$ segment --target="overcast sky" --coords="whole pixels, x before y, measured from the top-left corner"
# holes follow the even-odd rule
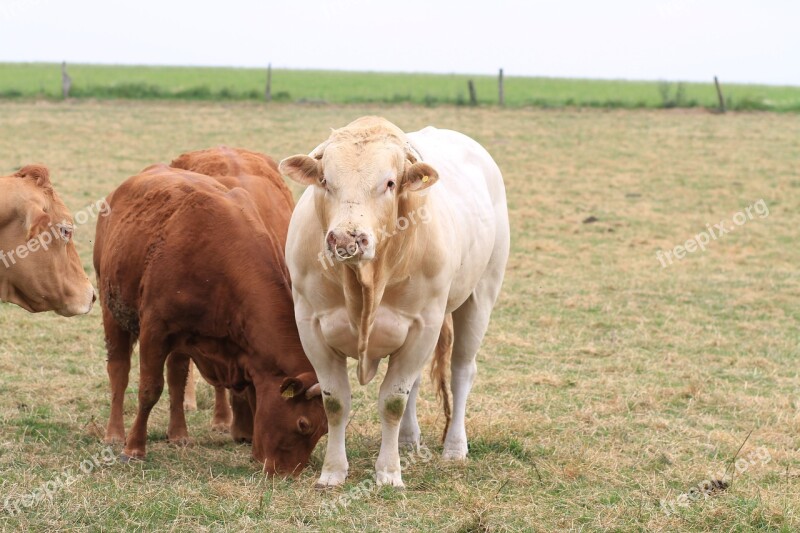
[[[266,1],[230,0],[210,2],[177,0],[0,0],[0,61],[62,61],[92,63],[247,66],[260,67],[271,61],[274,67],[355,70],[443,72],[494,74],[500,66],[510,75],[565,77],[687,80],[707,81],[715,74],[725,81],[800,85],[800,1],[794,0],[528,0],[300,0]]]

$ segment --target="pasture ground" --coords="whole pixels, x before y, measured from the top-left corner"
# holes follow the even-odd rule
[[[47,163],[60,193],[74,213],[101,198],[127,177],[153,162],[166,162],[182,152],[224,143],[259,150],[278,158],[312,149],[333,128],[364,114],[382,114],[408,131],[430,124],[461,130],[486,145],[504,171],[509,195],[513,248],[504,290],[479,358],[479,374],[467,411],[471,454],[465,465],[440,461],[442,418],[429,381],[421,388],[420,424],[433,457],[419,456],[403,471],[407,490],[368,490],[380,442],[375,406],[377,386],[354,386],[354,413],[347,433],[351,475],[344,490],[318,491],[312,487],[321,467],[324,438],[305,472],[296,481],[265,479],[250,460],[250,449],[210,430],[212,389],[199,388],[199,410],[187,417],[194,445],[180,449],[166,443],[167,392],[151,416],[149,454],[145,462],[89,467],[83,461],[104,452],[100,437],[110,408],[100,310],[76,319],[28,314],[10,305],[0,305],[0,503],[14,501],[71,472],[70,484],[13,516],[0,508],[0,527],[7,530],[85,530],[262,531],[266,530],[467,531],[797,531],[800,527],[800,291],[798,231],[800,227],[800,123],[795,116],[759,113],[718,116],[698,111],[502,110],[449,107],[329,106],[87,101],[58,104],[47,102],[0,103],[0,170],[5,174],[28,162]],[[769,210],[663,269],[655,253],[671,248],[733,215],[763,199]],[[739,469],[729,487],[693,501],[682,495],[727,467],[741,446]],[[90,273],[93,223],[77,229],[78,250]],[[126,397],[126,426],[130,426],[136,405],[136,370]],[[361,483],[367,489],[349,500],[347,494]]]

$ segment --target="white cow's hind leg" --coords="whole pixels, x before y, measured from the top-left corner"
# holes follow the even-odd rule
[[[465,423],[466,403],[477,372],[476,356],[488,326],[492,308],[497,296],[497,290],[489,284],[479,284],[472,296],[458,309],[453,313],[454,341],[451,365],[451,385],[453,401],[453,410],[451,423],[444,441],[443,460],[466,460],[468,449]]]
[[[421,432],[419,427],[416,410],[416,402],[421,379],[421,375],[417,377],[412,387],[400,425],[399,436],[399,443],[402,445],[407,445],[411,447],[415,450],[419,449]]]

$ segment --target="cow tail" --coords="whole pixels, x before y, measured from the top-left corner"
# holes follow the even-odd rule
[[[451,413],[450,396],[447,376],[449,372],[450,362],[452,355],[454,334],[452,314],[447,314],[443,323],[439,338],[435,348],[431,365],[430,374],[431,379],[437,392],[437,398],[441,401],[445,418],[445,426],[442,435],[442,442],[444,442],[451,420]]]

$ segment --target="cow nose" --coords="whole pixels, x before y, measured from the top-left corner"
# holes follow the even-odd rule
[[[356,230],[344,231],[344,232],[332,230],[327,233],[326,240],[329,251],[341,260],[344,260],[363,255],[369,247],[371,243],[371,239],[367,233]]]
[[[93,290],[92,297],[92,303],[95,303],[97,300],[97,294],[96,290]]]
[[[333,231],[330,231],[327,235],[326,239],[328,244],[333,247],[336,245],[336,237]]]
[[[363,233],[351,234],[353,236],[362,252],[368,248],[370,244],[370,240],[368,235],[362,232]]]

